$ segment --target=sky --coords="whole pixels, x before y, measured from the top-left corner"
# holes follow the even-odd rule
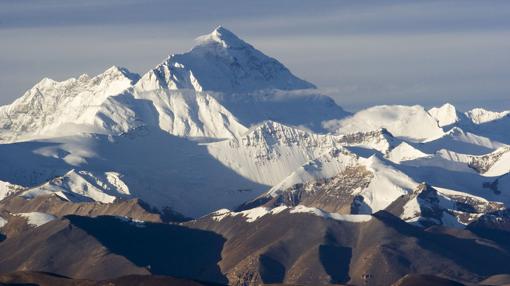
[[[229,1],[125,0],[24,0],[0,0],[0,104],[9,104],[44,77],[61,80],[83,74],[96,75],[113,65],[125,67],[134,72],[142,74],[163,61],[169,54],[185,52],[193,46],[195,37],[209,33],[220,24],[263,52],[281,61],[296,75],[317,85],[321,92],[334,98],[339,105],[352,111],[378,104],[419,104],[429,107],[450,102],[463,111],[477,106],[495,110],[510,110],[510,1],[426,1],[418,0],[396,1],[374,0],[361,1],[321,0],[307,1],[285,0]]]

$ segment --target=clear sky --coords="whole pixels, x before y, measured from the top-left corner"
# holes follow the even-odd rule
[[[171,54],[188,50],[197,36],[208,33],[221,24],[265,53],[280,60],[295,74],[314,83],[346,109],[353,110],[377,104],[420,104],[428,106],[450,102],[462,109],[480,106],[496,110],[510,109],[510,1],[425,1],[421,0],[393,1],[376,0],[368,1],[331,1],[263,0],[251,1],[231,0],[227,1],[97,0],[80,1],[66,0],[0,0],[0,104],[8,104],[44,77],[60,80],[86,73],[93,76],[113,65],[123,66],[134,72],[142,74]]]

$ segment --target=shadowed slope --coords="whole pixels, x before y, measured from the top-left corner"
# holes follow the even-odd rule
[[[106,279],[131,274],[151,274],[190,278],[224,284],[226,281],[217,265],[221,258],[221,252],[225,239],[215,233],[174,225],[132,221],[117,217],[104,216],[95,218],[83,217],[71,215],[61,220],[54,221],[11,237],[0,243],[0,269],[4,272],[11,272],[23,269],[52,272],[72,277],[94,279]]]

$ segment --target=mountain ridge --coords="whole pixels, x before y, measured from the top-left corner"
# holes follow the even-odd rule
[[[266,55],[221,26],[211,33],[201,37],[189,52],[172,55],[141,76],[115,66],[94,77],[86,75],[59,82],[45,78],[12,104],[0,108],[0,272],[48,271],[77,278],[103,279],[132,274],[167,275],[219,284],[248,285],[265,283],[386,285],[431,279],[430,273],[472,285],[508,272],[510,220],[510,116],[480,109],[462,113],[449,103],[428,110],[421,106],[385,105],[371,107],[351,114],[306,81],[296,77],[280,62]]]

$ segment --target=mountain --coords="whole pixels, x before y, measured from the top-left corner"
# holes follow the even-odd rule
[[[508,113],[476,109],[463,113],[450,103],[427,110],[423,106],[383,105],[348,113],[312,84],[293,75],[283,64],[259,51],[223,27],[201,37],[190,51],[173,55],[141,76],[116,66],[93,78],[85,75],[60,82],[44,79],[11,104],[0,108],[0,281],[51,281],[56,274],[72,277],[55,283],[117,283],[153,283],[159,275],[167,282],[178,276],[184,283],[213,285],[292,284],[406,285],[425,282],[472,284],[505,278],[508,272],[510,220],[510,120]]]
[[[253,132],[253,127],[275,118],[289,124],[288,128],[320,129],[322,119],[341,118],[347,114],[330,98],[313,91],[314,86],[294,76],[279,62],[263,54],[224,28],[219,27],[210,34],[201,38],[192,50],[183,54],[171,56],[161,64],[140,77],[122,68],[114,67],[95,77],[82,76],[59,83],[51,80],[44,80],[11,105],[2,107],[5,123],[1,130],[5,142],[13,143],[0,146],[0,152],[11,165],[0,172],[0,177],[9,183],[20,185],[27,190],[21,195],[28,198],[55,193],[67,200],[75,202],[90,201],[106,203],[125,198],[140,198],[161,209],[169,207],[188,216],[201,215],[222,207],[232,208],[261,193],[305,162],[320,153],[319,145],[332,146],[334,139],[329,139],[297,147],[295,160],[282,156],[276,166],[282,169],[275,179],[251,172],[236,173],[240,170],[228,164],[231,157],[222,158],[220,154],[233,151],[229,145],[243,140]],[[192,74],[200,88],[187,85],[183,78]],[[248,158],[240,169],[253,168]],[[309,132],[302,136],[327,138]],[[250,147],[241,147],[236,152],[249,152]],[[22,110],[33,110],[28,115]]]
[[[220,251],[224,240],[221,236],[207,231],[197,230],[175,225],[134,221],[120,217],[104,216],[95,218],[71,215],[64,218],[54,220],[38,227],[33,227],[0,243],[0,269],[4,272],[13,272],[27,268],[36,271],[50,272],[79,279],[109,279],[132,274],[145,275],[149,274],[185,277],[195,277],[195,279],[222,284],[227,282],[216,265],[220,258]],[[13,249],[18,249],[18,255],[8,255]],[[195,249],[193,254],[189,253],[190,249]],[[173,243],[167,243],[170,237]],[[139,244],[143,241],[148,241],[148,243]]]
[[[462,115],[457,112],[456,107],[449,103],[447,103],[439,107],[434,107],[428,110],[428,112],[438,123],[439,127],[443,127],[451,125],[456,123],[459,122]]]
[[[170,90],[191,89],[197,91],[214,91],[228,93],[241,93],[269,89],[291,90],[315,88],[314,85],[296,77],[282,64],[275,59],[266,56],[225,28],[219,25],[212,33],[197,38],[197,45],[187,53],[169,56],[164,62],[143,76],[136,87],[146,90],[157,89],[160,85]]]
[[[394,200],[400,196],[409,192],[417,185],[412,179],[385,164],[374,155],[367,159],[358,157],[342,150],[333,150],[320,157],[307,163],[293,173],[256,200],[265,204],[276,205],[282,204],[289,205],[303,205],[320,208],[331,212],[345,214],[369,214],[384,209]]]
[[[308,285],[315,284],[390,285],[409,273],[446,276],[454,280],[464,282],[476,282],[506,271],[506,262],[509,258],[507,247],[474,231],[465,230],[452,232],[439,228],[424,229],[407,224],[388,212],[379,212],[371,216],[331,214],[318,209],[299,206],[268,209],[261,208],[240,212],[219,211],[196,220],[177,225],[135,221],[105,216],[93,218],[76,216],[68,216],[25,231],[0,243],[0,266],[3,271],[14,272],[26,268],[83,279],[104,279],[133,274],[165,275],[221,284],[237,285],[278,283]],[[19,255],[10,255],[14,250]]]
[[[421,184],[410,194],[396,201],[389,208],[398,214],[404,221],[423,226],[440,225],[456,228],[462,228],[474,222],[485,214],[497,213],[499,211],[505,211],[505,206],[501,203],[488,201],[482,198],[441,188],[435,188],[427,184]],[[397,211],[398,207],[402,208]]]
[[[199,38],[196,46],[186,53],[173,55],[141,77],[123,68],[112,67],[100,75],[91,78],[86,75],[60,82],[45,79],[12,104],[0,108],[4,123],[1,129],[5,144],[0,145],[0,153],[9,165],[0,166],[0,180],[4,181],[8,189],[24,189],[16,195],[28,199],[55,194],[69,202],[87,202],[112,203],[118,200],[138,198],[161,210],[168,207],[187,216],[199,216],[220,208],[235,208],[264,194],[319,180],[328,180],[342,173],[344,166],[356,166],[359,170],[366,168],[365,159],[384,158],[382,165],[398,170],[415,181],[407,189],[413,189],[418,182],[427,182],[436,186],[476,195],[481,192],[473,187],[496,179],[483,176],[500,176],[506,174],[506,144],[478,132],[483,125],[505,122],[505,116],[492,116],[493,120],[471,121],[470,113],[462,114],[449,104],[427,111],[421,106],[377,106],[348,115],[329,98],[315,93],[314,86],[294,76],[280,62],[265,55],[223,27],[219,27],[210,34]],[[462,173],[461,177],[470,176],[467,180],[445,179],[442,170]],[[381,196],[387,205],[395,198],[386,194]],[[346,157],[331,156],[336,152],[351,154]],[[431,170],[423,173],[418,168],[424,167]],[[354,156],[358,156],[355,164],[350,162]],[[477,183],[473,186],[466,186],[466,182]]]
[[[126,69],[113,66],[101,74],[93,77],[84,74],[77,78],[73,78],[60,82],[55,81],[48,78],[43,79],[21,97],[9,105],[0,107],[0,139],[4,142],[16,141],[51,136],[57,134],[83,132],[100,132],[105,126],[101,119],[94,116],[111,96],[115,95],[130,87],[138,80],[139,76],[130,72]]]
[[[481,108],[475,108],[471,110],[465,113],[465,114],[473,123],[478,124],[482,124],[487,123],[493,121],[500,120],[506,117],[509,117],[510,113],[510,111],[497,112],[491,111]]]
[[[210,123],[206,118],[201,118],[203,111],[186,104],[176,104],[173,99],[175,92],[186,90],[191,94],[191,98],[204,94],[208,101],[217,101],[234,115],[239,122],[246,126],[250,126],[266,120],[274,120],[284,124],[297,126],[301,125],[317,131],[322,131],[321,121],[345,117],[348,113],[334,103],[332,99],[317,92],[314,85],[296,77],[282,64],[275,59],[267,56],[239,38],[228,30],[220,26],[210,34],[197,38],[197,45],[188,52],[169,56],[165,61],[145,74],[135,86],[135,97],[156,102],[155,107],[160,114],[159,123],[174,126],[172,127],[161,126],[173,134],[191,136],[203,136],[204,134],[195,134],[185,130],[200,128],[201,125]],[[178,114],[184,110],[188,110],[199,118],[177,120],[180,116],[172,114]],[[185,131],[172,131],[178,125],[184,125]],[[223,136],[222,138],[230,138],[233,136]],[[167,114],[170,118],[162,117]]]
[[[483,154],[507,145],[498,142],[487,137],[478,135],[477,134],[465,131],[459,127],[454,127],[447,131],[441,136],[432,140],[427,141],[423,143],[421,148],[430,152],[436,152],[439,148],[446,147],[453,151],[471,154]]]
[[[495,273],[506,272],[504,262],[508,258],[506,250],[494,248],[494,242],[487,240],[476,242],[480,237],[468,231],[446,233],[441,229],[423,229],[408,224],[387,212],[377,212],[372,216],[331,214],[314,208],[298,207],[263,209],[258,208],[238,213],[231,213],[223,211],[186,223],[187,226],[220,233],[227,238],[222,252],[224,257],[219,265],[232,285],[241,285],[265,283],[274,283],[306,285],[342,284],[357,285],[391,285],[407,273],[416,273],[445,276],[458,281],[476,282]]]
[[[485,137],[490,138],[494,141],[505,144],[510,144],[510,138],[504,130],[510,128],[510,111],[495,112],[481,108],[475,108],[466,112],[458,112],[452,104],[446,104],[441,107],[436,107],[429,110],[430,114],[435,117],[441,127],[458,127],[465,131]],[[448,124],[441,126],[443,122],[448,122]]]
[[[0,109],[0,139],[5,143],[40,138],[48,138],[86,132],[117,135],[128,132],[142,126],[155,126],[173,135],[188,137],[202,137],[220,139],[237,137],[246,131],[248,126],[270,119],[276,119],[283,123],[306,126],[317,130],[321,129],[320,120],[339,118],[348,115],[333,100],[314,91],[315,86],[292,75],[289,70],[276,60],[265,55],[223,27],[219,27],[210,34],[200,37],[196,46],[187,53],[168,56],[167,60],[140,77],[124,68],[113,67],[101,74],[92,78],[86,75],[60,82],[45,78],[13,103]]]

